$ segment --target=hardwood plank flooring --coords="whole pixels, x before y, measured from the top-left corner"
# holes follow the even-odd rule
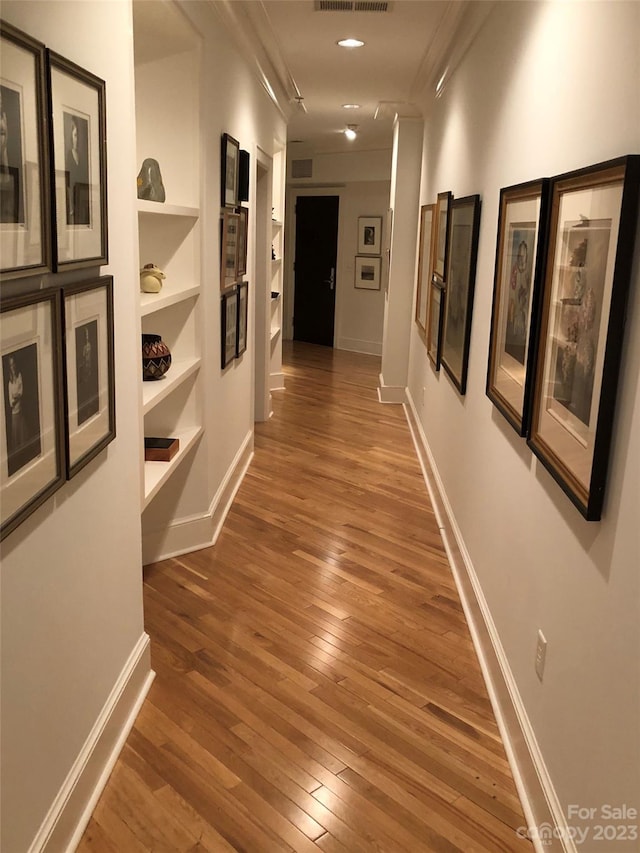
[[[525,821],[401,406],[379,404],[376,394],[380,359],[301,344],[285,345],[286,392],[274,392],[274,418],[256,427],[255,456],[215,547],[146,567],[144,585],[145,616],[156,679],[78,848],[81,853],[136,853],[140,851],[201,851],[382,853],[521,853],[534,849],[515,832]]]

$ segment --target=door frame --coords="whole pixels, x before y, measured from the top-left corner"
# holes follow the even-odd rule
[[[271,401],[269,385],[270,367],[270,344],[267,326],[269,319],[270,291],[270,260],[272,189],[272,177],[273,159],[256,145],[254,158],[255,182],[255,229],[253,243],[255,247],[253,281],[250,285],[249,292],[253,291],[254,343],[252,422],[268,420],[271,414]]]
[[[338,196],[338,217],[335,297],[333,349],[340,336],[342,299],[342,292],[340,271],[345,268],[342,257],[343,235],[343,209],[345,184],[332,186],[287,186],[286,197],[285,242],[285,259],[284,282],[285,298],[283,308],[283,330],[285,339],[293,341],[293,318],[295,287],[294,255],[295,251],[297,223],[295,209],[297,198],[303,196]]]

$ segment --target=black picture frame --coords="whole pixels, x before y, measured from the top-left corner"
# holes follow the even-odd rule
[[[441,361],[441,355],[442,335],[446,294],[445,286],[434,276],[429,283],[430,290],[428,320],[426,333],[427,355],[436,372],[440,371]]]
[[[431,204],[421,205],[420,214],[419,249],[416,294],[415,320],[422,335],[426,335],[428,325],[429,309],[429,302],[431,295],[430,281],[432,276],[435,215],[435,205]]]
[[[249,207],[238,206],[235,211],[239,216],[238,232],[237,265],[237,277],[240,278],[246,274],[247,270],[248,227],[249,219]]]
[[[2,108],[0,115],[4,131],[0,140],[0,254],[1,264],[0,281],[52,272],[52,240],[47,82],[46,65],[46,50],[43,44],[4,21],[0,21],[0,101]]]
[[[447,283],[445,278],[447,268],[449,248],[449,213],[453,199],[453,195],[451,191],[438,192],[434,217],[435,219],[435,230],[433,254],[433,273],[441,283]]]
[[[447,252],[445,311],[441,339],[441,364],[462,396],[466,390],[478,244],[481,204],[479,195],[473,195],[453,200],[448,215],[449,246]]]
[[[223,133],[221,139],[221,207],[236,207],[239,202],[238,194],[239,178],[239,154],[240,150],[239,141],[227,133]]]
[[[231,209],[223,208],[221,214],[220,258],[221,262],[220,279],[220,290],[224,291],[237,283],[239,276],[238,268],[240,229],[241,225],[240,214]]]
[[[237,347],[238,307],[238,293],[236,288],[221,295],[221,366],[223,370],[235,359]]]
[[[236,346],[236,358],[241,356],[245,352],[247,348],[248,318],[248,281],[239,283],[237,292],[238,296],[237,319]]]
[[[113,280],[112,276],[104,276],[97,279],[65,286],[63,294],[64,362],[65,384],[65,428],[67,479],[71,479],[89,462],[105,449],[116,436],[115,405]]]
[[[587,521],[598,521],[602,517],[624,335],[626,308],[630,286],[640,191],[640,155],[630,155],[551,178],[549,231],[536,338],[535,379],[527,442],[532,451]]]
[[[106,132],[106,88],[104,80],[55,52],[47,50],[52,168],[53,183],[51,190],[54,207],[54,270],[59,271],[100,266],[108,263],[107,177]]]
[[[381,290],[381,281],[382,259],[380,256],[364,256],[356,255],[355,261],[354,287],[357,289],[377,291]]]
[[[500,195],[489,351],[486,388],[486,395],[521,437],[526,434],[532,395],[536,340],[531,331],[536,328],[540,294],[540,285],[544,264],[548,222],[549,180],[545,178],[501,188]]]
[[[61,297],[59,289],[49,289],[3,300],[0,306],[1,322],[1,362],[2,384],[0,427],[0,541],[11,533],[64,483],[66,474],[63,413]]]

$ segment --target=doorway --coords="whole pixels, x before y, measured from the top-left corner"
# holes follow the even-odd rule
[[[293,335],[294,340],[333,347],[334,339],[339,196],[298,196],[296,202],[296,216]]]

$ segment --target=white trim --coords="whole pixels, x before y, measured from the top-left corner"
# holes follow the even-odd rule
[[[253,457],[253,430],[249,430],[225,475],[213,499],[207,512],[174,520],[171,524],[159,530],[143,535],[143,564],[147,564],[209,547],[216,542],[222,526]]]
[[[117,760],[155,676],[150,667],[149,636],[144,632],[134,647],[90,733],[49,810],[29,849],[29,853],[56,853],[75,850]]]
[[[564,813],[545,762],[488,605],[431,451],[411,395],[407,388],[405,411],[407,420],[467,621],[519,796],[536,853],[577,853]]]
[[[285,390],[285,374],[282,372],[275,372],[270,374],[270,379],[269,384],[270,390]]]
[[[404,386],[394,386],[386,385],[382,374],[379,374],[378,399],[382,403],[404,404],[408,398],[408,389]]]
[[[337,349],[380,356],[382,355],[382,342],[378,341],[371,341],[342,337],[338,339],[336,346]]]

